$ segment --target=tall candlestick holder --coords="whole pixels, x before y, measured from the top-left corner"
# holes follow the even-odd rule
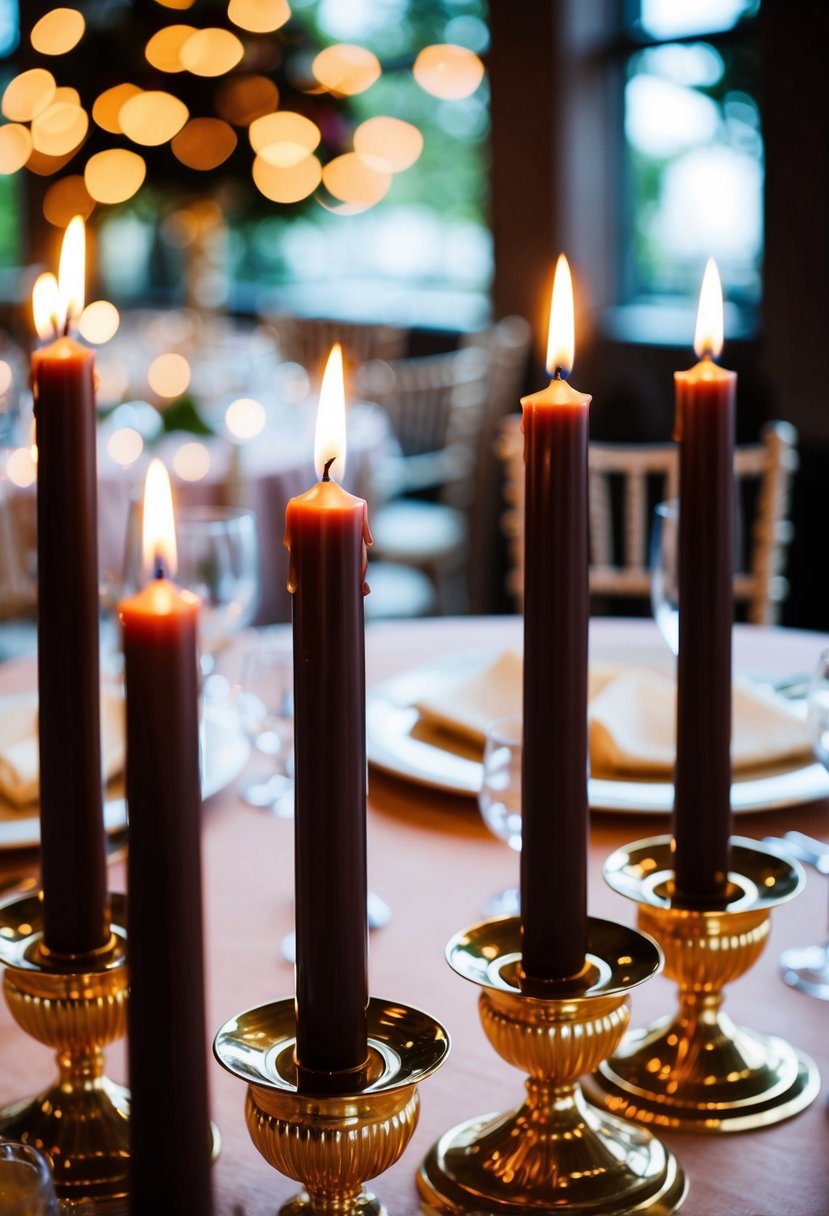
[[[665,1216],[679,1208],[686,1191],[685,1176],[675,1157],[649,1131],[589,1107],[582,1094],[578,1079],[618,1046],[629,1021],[629,991],[658,971],[661,959],[655,944],[634,930],[591,917],[588,922],[588,951],[583,973],[569,981],[551,984],[535,993],[521,988],[520,921],[513,917],[488,920],[453,937],[447,948],[447,958],[456,973],[480,986],[480,1016],[488,1039],[501,1057],[528,1074],[526,1102],[518,1110],[474,1118],[446,1133],[429,1151],[418,1174],[417,1185],[428,1211],[442,1213],[576,1213],[611,1216],[634,1212]]]
[[[728,890],[720,905],[706,907],[690,906],[677,898],[674,888],[672,841],[669,837],[655,837],[617,850],[605,864],[605,879],[614,890],[639,904],[638,926],[658,941],[665,955],[665,974],[679,985],[679,1012],[625,1038],[617,1054],[601,1063],[586,1087],[589,1097],[628,1119],[684,1131],[719,1133],[751,1130],[785,1120],[810,1104],[819,1092],[819,1074],[813,1061],[780,1038],[739,1027],[721,1010],[724,986],[747,972],[759,958],[769,935],[770,909],[795,897],[806,881],[801,867],[750,839],[733,838]]]
[[[129,1093],[104,1075],[103,1046],[124,1036],[127,1028],[126,897],[111,895],[111,939],[97,954],[75,959],[51,955],[43,945],[43,905],[40,895],[30,895],[0,906],[0,962],[5,968],[3,984],[5,998],[15,1020],[29,1036],[57,1051],[59,1081],[35,1097],[18,1101],[0,1110],[0,1137],[26,1142],[47,1153],[52,1161],[56,1191],[69,1210],[73,1201],[92,1200],[97,1211],[122,1211],[127,1193],[129,1157]]]
[[[442,1064],[450,1048],[446,1030],[427,1014],[406,1006],[371,998],[368,1008],[368,1062],[359,1073],[327,1074],[323,1084],[312,1085],[298,1072],[295,1062],[296,1029],[294,1000],[287,999],[240,1014],[220,1028],[213,1045],[217,1059],[229,1072],[248,1084],[245,1110],[248,1130],[255,1147],[274,1169],[303,1185],[305,1189],[279,1209],[286,1216],[333,1216],[383,1216],[384,1208],[363,1184],[388,1169],[402,1155],[415,1129],[419,1111],[418,1084]]]

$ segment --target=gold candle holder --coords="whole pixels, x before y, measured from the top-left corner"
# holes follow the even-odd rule
[[[127,1028],[126,900],[123,895],[111,895],[111,940],[97,955],[71,961],[47,954],[42,939],[42,902],[39,895],[31,895],[0,906],[0,962],[5,968],[3,991],[13,1017],[29,1036],[57,1051],[59,1082],[33,1098],[22,1100],[0,1110],[0,1136],[33,1145],[50,1156],[59,1199],[69,1202],[92,1199],[100,1210],[122,1211],[128,1185],[129,1147],[129,1093],[104,1075],[103,1046],[124,1036]]]
[[[718,908],[685,907],[675,898],[672,841],[668,836],[646,839],[616,851],[605,864],[605,879],[614,890],[639,904],[638,926],[658,941],[665,955],[665,974],[679,985],[679,1012],[625,1038],[618,1053],[601,1064],[586,1088],[591,1099],[628,1119],[684,1131],[717,1132],[753,1130],[788,1118],[809,1106],[819,1091],[819,1074],[813,1061],[780,1038],[736,1026],[721,1009],[724,986],[747,972],[759,957],[769,935],[770,909],[796,896],[805,880],[802,868],[750,839],[733,838],[728,897]]]
[[[402,1155],[415,1129],[419,1111],[418,1084],[443,1064],[449,1049],[449,1036],[438,1022],[416,1009],[372,998],[368,1008],[369,1057],[366,1068],[358,1074],[342,1073],[342,1085],[334,1090],[337,1079],[332,1073],[323,1093],[304,1088],[295,1064],[296,1023],[293,999],[287,999],[240,1014],[220,1029],[213,1044],[217,1059],[228,1071],[247,1083],[246,1123],[255,1147],[274,1169],[302,1184],[305,1189],[279,1209],[288,1216],[313,1213],[341,1216],[382,1216],[383,1206],[362,1184],[387,1170]]]
[[[665,1216],[679,1207],[686,1193],[685,1176],[675,1157],[648,1131],[589,1107],[581,1092],[578,1079],[618,1046],[629,1021],[629,990],[656,973],[661,962],[656,944],[633,930],[592,917],[588,923],[588,953],[583,973],[570,982],[551,984],[542,996],[523,991],[520,986],[520,921],[513,917],[488,920],[455,936],[446,949],[453,970],[482,988],[479,1003],[484,1031],[500,1057],[528,1074],[526,1100],[518,1110],[474,1118],[446,1133],[432,1148],[421,1166],[417,1181],[426,1209],[437,1213],[548,1213],[554,1211],[610,1216],[636,1212]]]

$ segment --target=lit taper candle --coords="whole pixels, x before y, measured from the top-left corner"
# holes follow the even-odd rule
[[[576,392],[566,382],[574,357],[573,293],[569,265],[563,255],[558,259],[552,296],[547,363],[552,379],[547,389],[522,399],[526,462],[521,897],[523,971],[527,982],[558,980],[580,973],[585,961],[587,931],[586,878],[588,820],[587,775],[587,653],[588,619],[587,465],[590,396]]]
[[[36,329],[43,340],[55,339],[32,355],[32,375],[37,449],[38,651],[41,861],[45,947],[57,955],[84,956],[103,948],[109,939],[100,731],[96,422],[93,354],[68,335],[83,308],[85,249],[84,221],[76,216],[69,224],[63,240],[58,280],[51,274],[38,278],[33,299]]]
[[[680,441],[679,592],[679,649],[677,671],[677,738],[673,824],[677,895],[693,903],[706,903],[723,896],[728,873],[731,826],[731,641],[733,612],[734,442],[736,375],[715,364],[723,343],[723,298],[716,262],[708,261],[702,285],[694,345],[699,361],[689,372],[676,372],[676,436]]]
[[[149,466],[144,497],[143,542],[146,587],[119,605],[124,650],[127,720],[126,790],[130,824],[128,887],[128,942],[131,989],[129,1011],[131,1216],[177,1216],[184,1213],[211,1214],[210,1149],[206,1061],[200,836],[201,798],[199,764],[197,631],[199,599],[172,582],[177,566],[171,486],[164,465],[156,458]]]
[[[367,1056],[366,1010],[367,1006],[365,661],[364,606],[367,545],[371,543],[365,501],[348,493],[339,485],[345,470],[345,411],[341,348],[333,347],[323,378],[316,432],[315,461],[319,481],[303,495],[293,498],[287,506],[285,542],[290,552],[289,590],[293,595],[293,639],[295,698],[295,875],[297,1062],[308,1073],[335,1073],[362,1068]]]

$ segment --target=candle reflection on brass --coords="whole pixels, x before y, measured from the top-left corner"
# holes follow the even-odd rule
[[[530,994],[520,988],[519,919],[501,918],[484,922],[456,936],[446,949],[449,962],[458,973],[481,987],[480,1011],[483,1027],[493,1047],[504,1060],[528,1074],[525,1103],[516,1110],[472,1119],[446,1133],[429,1151],[418,1174],[418,1188],[427,1211],[443,1213],[514,1213],[563,1211],[617,1216],[632,1212],[664,1216],[679,1208],[686,1192],[685,1176],[675,1157],[648,1131],[589,1107],[581,1092],[578,1079],[618,1046],[629,1020],[629,990],[658,971],[661,957],[654,943],[632,930],[590,917],[588,921],[588,955],[584,971],[574,979],[550,984],[547,995]]]
[[[302,1184],[305,1189],[279,1209],[284,1216],[335,1214],[339,1216],[381,1216],[385,1209],[363,1184],[391,1167],[407,1147],[417,1123],[419,1108],[418,1084],[443,1064],[450,1047],[445,1028],[428,1015],[409,1007],[372,998],[368,1007],[368,1061],[364,1069],[326,1075],[326,1083],[307,1088],[306,1079],[295,1064],[296,1024],[294,1000],[288,999],[239,1014],[219,1030],[213,1047],[217,1058],[226,1069],[248,1085],[245,1109],[247,1128],[255,1147],[274,1169]]]
[[[42,898],[32,894],[0,907],[0,962],[5,966],[4,994],[13,1017],[29,1036],[57,1051],[59,1081],[32,1099],[21,1100],[0,1110],[0,1137],[25,1141],[48,1154],[53,1164],[56,1190],[61,1201],[93,1200],[97,1211],[121,1211],[127,1194],[129,1157],[129,1092],[104,1076],[103,1046],[126,1035],[128,980],[126,960],[125,896],[112,896],[112,936],[106,947],[82,959],[51,958],[42,946]]]
[[[819,1075],[813,1061],[779,1037],[736,1026],[722,1008],[724,985],[742,977],[758,959],[768,939],[771,908],[796,896],[805,880],[799,865],[783,859],[753,840],[733,838],[729,885],[724,901],[708,908],[684,907],[673,893],[673,853],[669,836],[640,841],[615,852],[605,864],[605,877],[611,887],[639,904],[639,927],[658,941],[665,955],[665,974],[679,985],[679,1008],[676,1014],[626,1036],[617,1054],[603,1062],[586,1086],[588,1096],[612,1112],[648,1124],[685,1131],[716,1133],[752,1130],[782,1121],[807,1107],[819,1092]]]

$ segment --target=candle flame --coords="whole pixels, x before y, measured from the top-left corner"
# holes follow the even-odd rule
[[[345,472],[346,451],[345,401],[342,354],[341,344],[335,343],[330,353],[323,376],[316,424],[314,457],[317,476],[322,478],[328,461],[335,461],[331,471],[335,480],[341,483]]]
[[[715,359],[720,355],[723,344],[723,298],[720,277],[716,262],[712,256],[707,262],[700,293],[694,343],[695,352],[699,358],[710,357]]]
[[[60,298],[64,308],[63,324],[78,319],[83,311],[85,299],[85,259],[86,245],[84,221],[80,215],[75,215],[65,230],[59,264],[58,282]]]
[[[36,281],[33,292],[33,310],[36,331],[42,340],[64,333],[68,324],[80,317],[84,307],[85,242],[85,230],[83,218],[78,215],[71,220],[65,231],[60,256],[58,278],[51,274],[42,274]]]
[[[55,335],[59,331],[62,311],[57,280],[52,273],[44,273],[39,276],[34,284],[32,300],[35,328],[38,335],[42,340],[47,340]]]
[[[558,374],[566,378],[572,369],[574,358],[574,309],[572,279],[569,264],[565,256],[561,253],[557,261],[552,292],[548,339],[546,367],[551,376]]]
[[[151,576],[161,568],[166,576],[174,575],[177,568],[177,555],[172,495],[169,476],[163,462],[155,457],[149,465],[145,481],[143,519],[143,555],[145,571]]]

